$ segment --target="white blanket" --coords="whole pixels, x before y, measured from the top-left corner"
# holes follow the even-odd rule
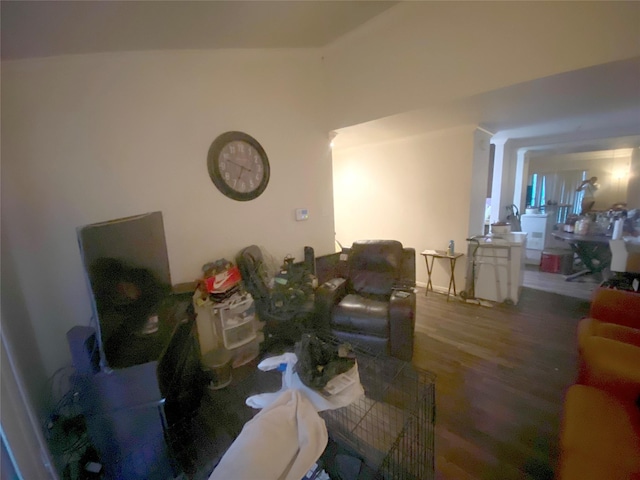
[[[301,480],[324,451],[328,438],[325,422],[319,416],[313,404],[298,390],[290,389],[282,392],[274,402],[267,406],[243,427],[242,431],[227,451],[208,480]]]

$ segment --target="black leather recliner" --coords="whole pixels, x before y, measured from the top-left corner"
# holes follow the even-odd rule
[[[410,361],[413,355],[413,346],[416,304],[415,288],[415,248],[404,248],[400,242],[392,240],[369,240],[354,242],[348,253],[346,278],[335,278],[326,282],[316,290],[315,296],[316,308],[316,327],[319,332],[335,336],[343,341],[361,345],[377,353],[386,353],[403,360]]]

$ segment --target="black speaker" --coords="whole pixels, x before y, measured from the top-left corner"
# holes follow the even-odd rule
[[[67,331],[67,338],[72,358],[72,362],[74,367],[79,374],[94,374],[100,371],[100,355],[99,346],[95,329],[90,327],[76,326]]]
[[[306,267],[310,273],[314,275],[316,274],[314,249],[309,246],[304,246],[304,262]]]

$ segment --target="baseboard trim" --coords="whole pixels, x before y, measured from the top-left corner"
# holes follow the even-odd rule
[[[433,287],[433,291],[434,293],[447,294],[448,290],[446,287],[443,287],[435,285]],[[416,282],[416,285],[426,290],[427,284],[427,282]],[[453,296],[453,292],[451,292],[452,297]]]

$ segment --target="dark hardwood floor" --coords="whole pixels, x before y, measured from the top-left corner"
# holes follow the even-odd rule
[[[558,436],[564,391],[573,383],[577,371],[576,330],[578,320],[587,314],[589,301],[523,287],[519,305],[496,305],[492,308],[460,302],[456,297],[447,302],[445,295],[430,292],[428,296],[419,288],[414,364],[436,374],[436,479],[472,480],[551,479],[558,455]],[[196,421],[200,433],[196,448],[183,451],[197,471],[188,478],[205,479],[243,425],[255,412],[242,404],[248,394],[271,390],[244,391],[236,387],[207,393]],[[234,379],[247,375],[246,369],[255,368],[255,364],[234,370]]]
[[[497,305],[492,308],[460,302],[456,300],[446,301],[446,296],[430,293],[426,298],[421,288],[418,297],[416,347],[413,361],[416,366],[432,371],[437,375],[436,388],[436,479],[551,479],[558,455],[558,436],[564,391],[573,383],[577,371],[576,328],[578,320],[588,313],[588,301],[524,287],[518,306]]]

